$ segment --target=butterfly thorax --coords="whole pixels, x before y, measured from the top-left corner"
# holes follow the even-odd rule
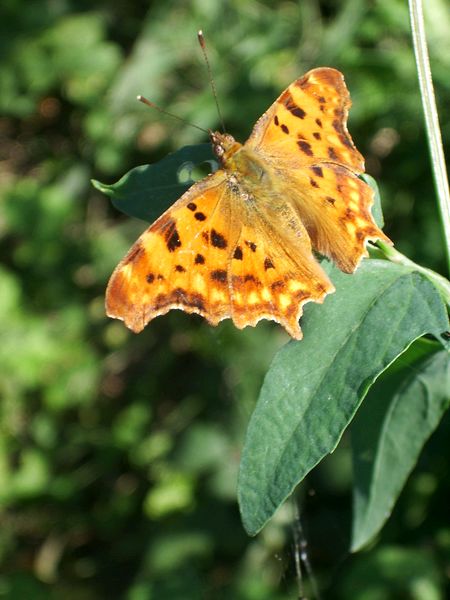
[[[229,134],[223,134],[219,132],[211,132],[210,136],[213,146],[214,151],[222,166],[225,170],[234,174],[240,174],[245,178],[246,182],[256,184],[265,179],[266,169],[262,162],[255,152],[238,142]]]

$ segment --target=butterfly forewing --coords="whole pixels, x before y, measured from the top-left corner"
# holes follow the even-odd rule
[[[309,301],[322,302],[327,293],[334,291],[333,286],[313,256],[309,239],[306,233],[294,241],[289,231],[294,221],[297,231],[304,232],[304,227],[298,218],[292,213],[289,224],[283,214],[273,215],[271,221],[264,221],[260,214],[253,214],[252,224],[243,225],[230,267],[230,278],[232,289],[231,298],[234,323],[240,328],[250,325],[255,325],[260,319],[268,319],[278,321],[294,339],[301,339],[302,335],[298,322],[301,315],[303,304]]]
[[[254,149],[265,163],[275,169],[278,194],[296,209],[309,234],[314,250],[334,260],[340,269],[350,273],[354,271],[363,256],[367,256],[366,244],[368,240],[381,239],[390,244],[390,241],[376,225],[370,211],[373,201],[373,190],[357,176],[364,171],[364,161],[354,144],[347,130],[347,117],[351,101],[342,74],[334,69],[320,68],[311,71],[290,85],[259,120],[245,146]]]
[[[107,315],[123,320],[128,327],[138,333],[152,318],[166,313],[171,309],[180,309],[190,313],[198,313],[215,325],[221,320],[230,316],[230,298],[226,280],[227,256],[239,233],[239,221],[232,209],[223,171],[218,172],[194,185],[141,236],[114,272],[108,286],[106,298]]]
[[[326,161],[339,163],[359,172],[364,172],[364,160],[356,148],[347,130],[347,122],[348,110],[351,105],[350,97],[342,75],[339,71],[329,68],[319,68],[311,71],[291,84],[257,122],[246,145],[261,150],[267,158],[277,161],[278,166],[284,164],[301,166]]]

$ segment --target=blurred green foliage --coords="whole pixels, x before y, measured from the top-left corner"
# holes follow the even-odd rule
[[[327,64],[343,70],[353,97],[350,129],[382,191],[387,231],[400,250],[419,263],[443,271],[444,260],[410,39],[407,3],[402,0],[348,1],[195,0],[158,2],[86,0],[3,0],[0,10],[0,149],[1,201],[0,234],[0,599],[69,599],[125,598],[129,600],[220,598],[254,600],[295,598],[297,586],[291,531],[292,511],[286,505],[258,537],[248,540],[240,523],[235,497],[236,473],[246,424],[271,357],[287,337],[268,322],[240,333],[226,322],[212,330],[198,318],[174,312],[158,320],[137,337],[103,315],[104,288],[110,272],[145,224],[121,217],[89,183],[89,178],[112,182],[135,165],[154,161],[183,144],[205,141],[197,131],[147,110],[134,100],[140,92],[176,114],[203,127],[216,127],[217,117],[195,35],[200,26],[205,32],[227,129],[243,141],[256,119],[290,81],[311,67]],[[329,598],[434,600],[446,597],[450,559],[450,530],[445,519],[448,498],[447,455],[450,424],[448,418],[431,440],[377,544],[355,557],[347,555],[351,476],[346,442],[307,478],[300,491],[303,525],[315,578]],[[445,143],[450,139],[449,18],[445,0],[425,2],[432,65]]]

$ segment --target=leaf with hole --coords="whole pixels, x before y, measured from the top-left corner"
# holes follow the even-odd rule
[[[195,182],[191,174],[197,169],[207,162],[211,172],[217,167],[210,144],[198,144],[184,147],[153,164],[139,166],[131,170],[116,183],[107,185],[92,179],[92,184],[100,191],[110,197],[113,204],[120,211],[130,216],[153,222],[179,198]]]

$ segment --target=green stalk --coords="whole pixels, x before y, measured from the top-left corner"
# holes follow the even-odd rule
[[[450,194],[439,123],[432,81],[424,24],[422,0],[409,0],[409,8],[413,42],[424,113],[428,140],[431,154],[433,174],[437,195],[439,210],[445,241],[445,249],[450,273]]]
[[[376,244],[381,251],[382,256],[395,263],[410,267],[426,276],[435,286],[448,306],[450,306],[450,281],[434,271],[417,264],[388,244],[380,240],[378,240]]]

